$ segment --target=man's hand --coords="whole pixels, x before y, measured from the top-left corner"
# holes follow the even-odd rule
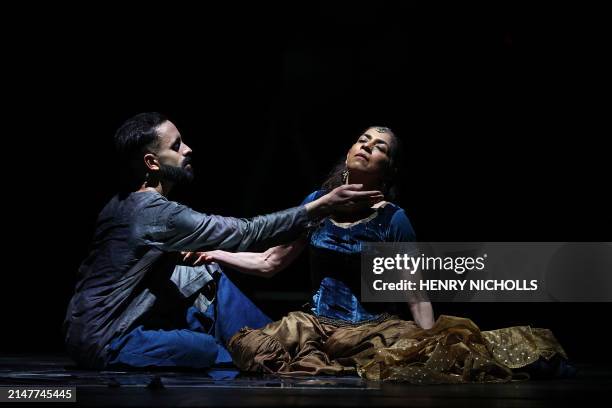
[[[326,216],[337,210],[359,208],[364,207],[368,207],[380,201],[384,198],[383,194],[379,191],[362,191],[362,184],[349,184],[340,186],[316,200],[306,204],[305,206],[310,216],[315,217],[319,217]]]

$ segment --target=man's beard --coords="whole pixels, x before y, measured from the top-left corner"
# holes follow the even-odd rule
[[[188,170],[184,167],[172,166],[160,164],[159,173],[160,179],[165,180],[171,182],[175,184],[187,184],[193,181],[194,175],[192,171]],[[190,163],[185,162],[183,166],[185,166]]]

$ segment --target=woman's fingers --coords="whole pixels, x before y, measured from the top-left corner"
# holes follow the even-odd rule
[[[209,263],[213,261],[213,257],[209,255],[210,254],[204,252],[200,252],[198,258],[194,261],[193,265],[196,266],[198,266],[204,264]]]
[[[198,266],[207,263],[214,262],[214,258],[211,253],[205,252],[191,252],[181,251],[180,253],[182,257],[183,263],[190,263],[194,266]]]
[[[204,263],[203,260],[205,256],[204,254],[200,254],[197,258],[193,263],[194,266],[198,266]]]
[[[181,252],[181,255],[183,255],[182,259],[184,263],[190,263],[195,264],[195,263],[201,256],[202,255],[207,253],[203,252]]]

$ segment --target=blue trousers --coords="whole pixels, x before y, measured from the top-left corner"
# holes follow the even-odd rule
[[[229,339],[243,327],[260,328],[271,322],[271,319],[252,303],[223,273],[219,281],[215,300],[204,313],[192,306],[186,312],[186,319],[188,328],[172,330],[152,330],[139,326],[110,343],[111,357],[108,366],[152,367],[176,367],[205,368],[222,363],[231,363],[232,359],[224,346]]]

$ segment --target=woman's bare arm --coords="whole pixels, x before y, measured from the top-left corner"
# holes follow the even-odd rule
[[[190,252],[185,254],[184,261],[194,265],[200,265],[205,263],[216,262],[222,265],[228,266],[246,274],[269,278],[285,268],[296,259],[303,250],[306,245],[306,238],[301,238],[289,244],[272,247],[263,252],[231,252],[219,250],[215,250],[203,252]]]
[[[409,303],[410,311],[415,322],[418,326],[424,329],[429,329],[433,326],[434,322],[434,317],[433,308],[431,302],[427,301],[417,302]]]

